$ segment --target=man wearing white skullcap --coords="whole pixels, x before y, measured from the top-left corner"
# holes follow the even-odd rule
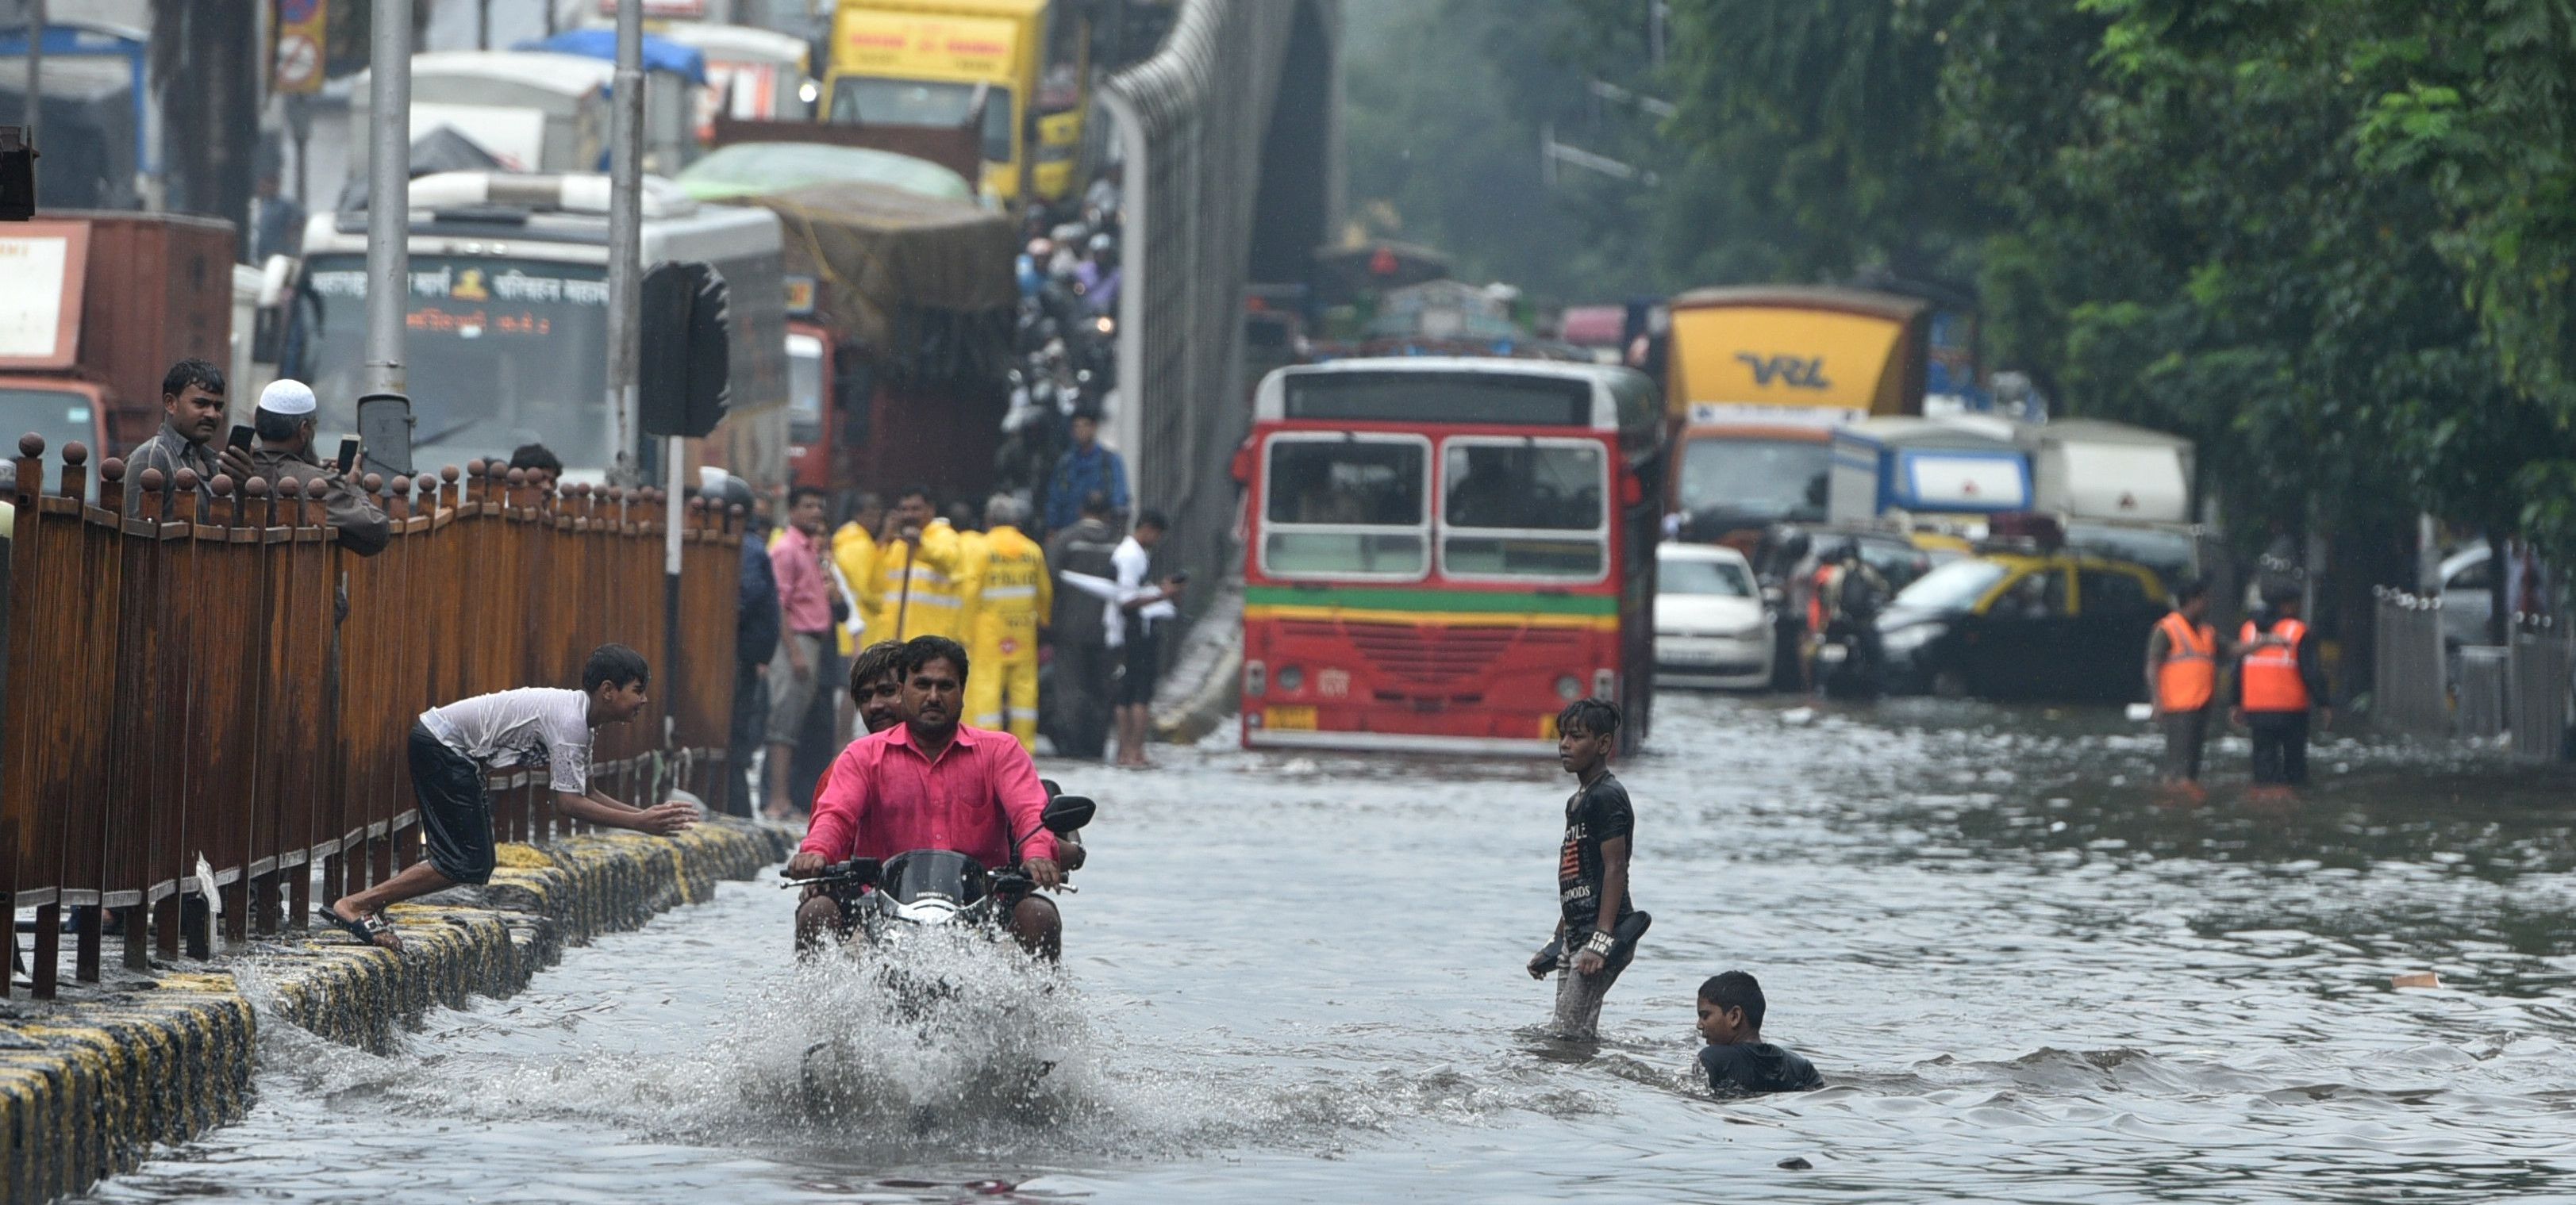
[[[253,419],[259,445],[248,457],[250,475],[277,484],[290,480],[303,484],[308,498],[318,492],[325,504],[327,525],[338,531],[341,546],[367,557],[382,551],[391,538],[388,516],[359,490],[343,480],[335,470],[322,464],[313,453],[318,416],[317,398],[308,384],[290,379],[272,381],[261,394]],[[232,464],[237,456],[227,452],[226,464]]]

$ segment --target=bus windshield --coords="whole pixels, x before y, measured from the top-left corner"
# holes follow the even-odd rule
[[[1684,447],[1679,484],[1682,508],[1687,514],[1716,510],[1749,522],[1822,522],[1826,516],[1826,483],[1831,460],[1829,443],[1798,440],[1702,436],[1689,439]]]
[[[1428,570],[1428,441],[1416,436],[1278,435],[1269,440],[1262,515],[1267,529],[1260,552],[1265,571],[1279,575],[1420,577]]]
[[[1604,495],[1606,484],[1604,449],[1596,442],[1573,440],[1452,438],[1445,443],[1442,560],[1444,571],[1454,575],[1593,580],[1603,575],[1607,562]]]
[[[986,84],[864,77],[844,77],[835,87],[828,120],[835,124],[935,126],[952,128],[964,124],[972,113],[979,95],[986,97],[981,134],[983,160],[1004,164],[1012,160],[1013,96],[1010,88]]]
[[[414,465],[422,471],[510,452],[522,443],[543,442],[571,469],[605,469],[615,461],[613,420],[604,398],[608,302],[602,267],[516,258],[413,255],[410,260],[411,288],[404,353],[415,424]],[[313,387],[321,401],[323,431],[356,431],[356,402],[363,388],[366,274],[363,256],[319,255],[310,260],[309,278],[322,303],[315,338]]]

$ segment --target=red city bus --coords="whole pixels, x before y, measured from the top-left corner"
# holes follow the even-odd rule
[[[1274,370],[1258,386],[1253,433],[1236,459],[1237,475],[1248,487],[1241,734],[1244,746],[1553,755],[1556,714],[1566,702],[1592,694],[1620,704],[1626,748],[1645,737],[1652,686],[1652,612],[1665,437],[1661,401],[1650,379],[1628,368],[1516,359],[1408,357],[1352,360]]]

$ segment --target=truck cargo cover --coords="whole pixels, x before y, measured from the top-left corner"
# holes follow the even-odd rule
[[[894,188],[852,183],[836,183],[733,198],[733,203],[760,206],[777,213],[784,227],[786,271],[817,280],[816,313],[845,338],[854,338],[874,360],[899,361],[911,354],[906,347],[925,336],[924,325],[946,327],[952,336],[981,331],[975,340],[994,339],[993,356],[1006,352],[1011,329],[1008,314],[1019,298],[1014,270],[1015,231],[1009,217],[967,203],[929,198]],[[998,314],[999,322],[959,322],[971,316]]]

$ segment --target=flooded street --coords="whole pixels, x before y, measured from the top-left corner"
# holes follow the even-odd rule
[[[1102,804],[1079,894],[1065,899],[1067,966],[1056,981],[972,949],[949,962],[969,1002],[925,1023],[890,1014],[882,986],[849,965],[799,973],[785,956],[792,898],[769,882],[725,885],[716,901],[576,951],[519,997],[436,1014],[390,1059],[329,1045],[265,1018],[259,1098],[246,1119],[99,1188],[92,1200],[1085,1200],[2272,1200],[2576,1198],[2576,786],[2562,775],[2336,738],[2315,753],[2318,784],[2298,800],[2247,800],[2242,738],[2220,744],[2206,801],[2163,798],[2149,786],[2154,743],[2114,714],[1919,702],[1819,715],[1784,701],[1664,694],[1649,753],[1618,765],[1639,813],[1634,893],[1657,923],[1608,1005],[1598,1049],[1538,1037],[1551,994],[1520,968],[1549,930],[1565,777],[1548,764],[1242,753],[1223,736],[1144,774],[1048,767]],[[1693,1078],[1692,989],[1730,967],[1755,971],[1770,997],[1765,1037],[1807,1053],[1832,1086],[1820,1093],[1716,1103]],[[802,1052],[839,1036],[851,1101],[829,1121],[805,1117]],[[2392,989],[2392,974],[2438,971],[2440,989]]]

